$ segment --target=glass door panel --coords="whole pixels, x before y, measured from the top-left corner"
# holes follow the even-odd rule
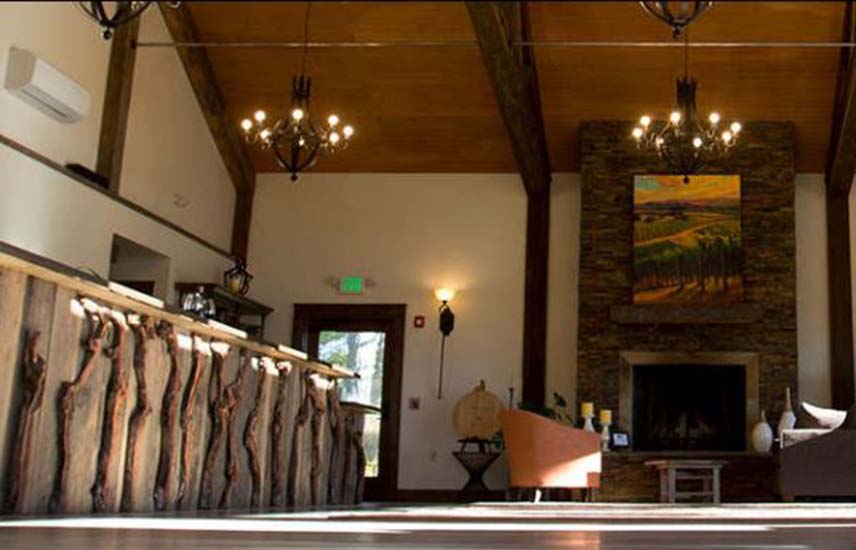
[[[340,365],[359,374],[361,378],[344,380],[339,385],[339,396],[341,400],[370,405],[382,409],[383,403],[383,372],[385,344],[385,332],[356,331],[354,332],[321,330],[319,334],[318,347],[318,358],[327,362]],[[377,415],[366,415],[363,438],[366,457],[365,474],[366,478],[376,478],[379,474],[379,446],[381,438],[381,417]]]

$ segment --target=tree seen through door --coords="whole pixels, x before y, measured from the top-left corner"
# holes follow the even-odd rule
[[[344,380],[339,383],[339,396],[342,401],[354,402],[382,408],[383,396],[383,373],[385,332],[346,332],[321,330],[319,334],[318,358],[323,361],[340,365],[358,374],[361,378]],[[366,477],[378,477],[378,464],[381,420],[379,415],[366,415],[364,431],[364,444],[366,456],[366,464],[365,473]]]

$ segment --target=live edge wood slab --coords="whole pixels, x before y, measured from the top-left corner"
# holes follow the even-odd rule
[[[241,335],[228,327],[215,325],[116,291],[89,275],[0,244],[0,508],[4,513],[35,514],[137,513],[215,508],[237,511],[357,503],[361,497],[363,478],[362,426],[365,410],[340,406],[335,396],[337,380],[352,376],[350,371],[309,360],[301,352]]]

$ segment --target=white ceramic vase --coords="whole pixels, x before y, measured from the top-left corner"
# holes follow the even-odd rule
[[[793,429],[796,423],[796,417],[793,411],[791,399],[791,392],[789,386],[786,390],[785,408],[778,425],[777,433],[780,443],[781,443],[783,431]]]
[[[752,441],[753,449],[758,453],[769,453],[772,448],[774,440],[774,434],[772,429],[767,421],[766,415],[764,411],[762,411],[760,420],[753,429],[752,434]]]
[[[585,419],[583,429],[590,432],[595,432],[595,429],[593,423],[593,416],[588,416],[588,415],[584,417]]]

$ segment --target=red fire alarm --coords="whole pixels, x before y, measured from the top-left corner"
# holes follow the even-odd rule
[[[424,328],[425,326],[425,316],[421,315],[418,315],[414,317],[414,327],[417,328]]]

